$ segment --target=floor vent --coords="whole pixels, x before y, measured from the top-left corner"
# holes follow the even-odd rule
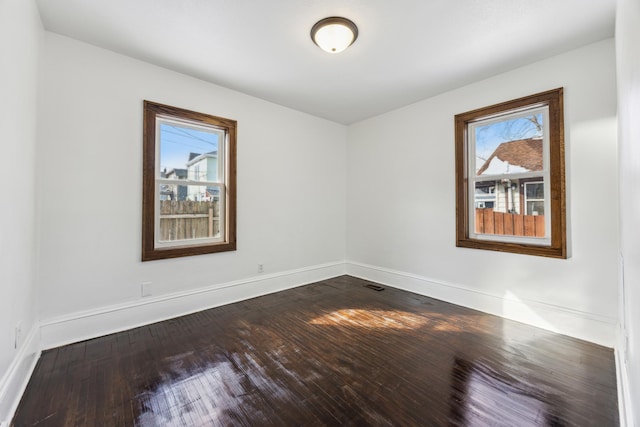
[[[365,284],[364,287],[377,291],[382,291],[385,289],[384,287],[373,284]]]

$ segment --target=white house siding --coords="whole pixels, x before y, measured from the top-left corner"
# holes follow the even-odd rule
[[[208,155],[204,155],[201,159],[194,162],[188,165],[188,173],[189,179],[196,181],[203,181],[218,182],[218,161],[217,156]],[[192,200],[196,201],[205,200],[207,197],[202,187],[190,186],[188,188],[188,200]]]

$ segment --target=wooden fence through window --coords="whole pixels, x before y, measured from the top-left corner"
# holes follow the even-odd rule
[[[542,215],[523,215],[498,212],[494,212],[492,208],[479,208],[475,210],[475,220],[476,228],[475,232],[478,234],[487,234],[517,236],[536,237],[545,237],[545,217]]]
[[[219,214],[219,201],[160,201],[160,241],[171,241],[189,239],[214,237],[218,236],[220,227]]]

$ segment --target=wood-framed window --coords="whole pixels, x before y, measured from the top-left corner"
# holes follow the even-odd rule
[[[142,260],[144,261],[236,250],[236,143],[237,121],[156,103],[144,100],[142,228]]]
[[[561,258],[567,258],[566,243],[563,88],[541,93],[455,115],[456,173],[456,246]]]

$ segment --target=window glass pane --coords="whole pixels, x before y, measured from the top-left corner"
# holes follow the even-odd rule
[[[216,238],[221,238],[220,221],[220,188],[216,187],[190,185],[186,186],[167,184],[160,184],[159,207],[159,242],[173,242],[182,240]]]
[[[544,186],[542,182],[536,183],[526,183],[525,188],[526,186],[526,195],[527,199],[544,199]]]
[[[535,215],[544,216],[544,201],[528,201],[527,204],[527,215]]]
[[[477,176],[504,174],[511,174],[543,170],[543,113],[538,113],[525,116],[502,120],[475,127],[475,171]]]
[[[470,217],[476,236],[487,235],[517,237],[546,237],[544,230],[544,209],[540,209],[540,203],[544,208],[544,185],[537,179],[534,183],[530,177],[531,172],[544,172],[544,156],[543,121],[546,114],[539,107],[528,113],[518,112],[476,123],[473,127],[475,146],[475,168],[470,170],[471,175],[475,170],[474,197],[474,210]],[[540,218],[530,218],[533,214],[528,212],[535,212]],[[493,180],[489,177],[497,175],[501,178]]]
[[[168,122],[161,122],[159,128],[160,134],[159,161],[161,178],[188,179],[199,181],[219,181],[218,158],[218,147],[222,133],[216,129],[197,128],[166,121]]]

